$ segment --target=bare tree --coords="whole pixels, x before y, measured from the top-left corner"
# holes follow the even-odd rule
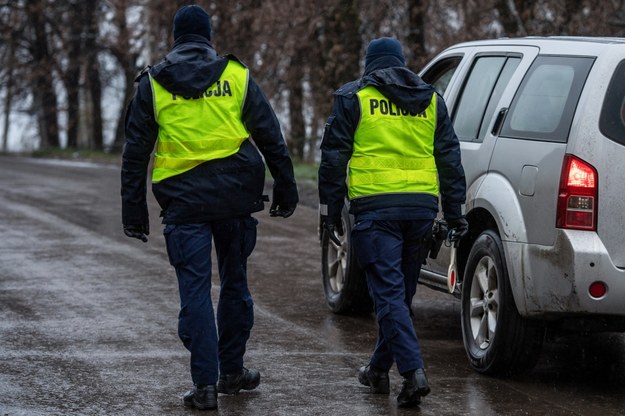
[[[511,37],[516,36],[523,36],[527,34],[524,22],[522,21],[521,16],[514,0],[497,0],[495,5],[503,30],[503,35]]]
[[[84,115],[83,119],[88,120],[84,123],[91,127],[85,130],[90,133],[87,142],[91,144],[91,148],[98,150],[104,150],[102,110],[102,86],[100,66],[98,58],[103,48],[98,36],[98,23],[101,19],[102,13],[100,9],[100,0],[84,0],[84,7],[81,14],[84,24],[84,77],[86,89],[85,94],[90,99],[85,101],[90,103],[89,107],[91,111]]]
[[[0,44],[5,46],[0,48],[0,59],[7,64],[0,68],[0,78],[5,86],[5,94],[3,104],[3,127],[0,151],[6,151],[8,144],[8,138],[10,123],[10,117],[13,106],[13,102],[16,83],[16,52],[18,35],[21,31],[17,14],[17,9],[10,7],[7,3],[0,5]]]
[[[124,124],[126,108],[134,93],[134,81],[138,74],[140,69],[138,65],[138,61],[141,53],[141,37],[145,35],[144,30],[131,30],[128,23],[128,15],[136,6],[135,2],[131,0],[111,0],[108,2],[111,9],[112,17],[112,24],[115,29],[114,33],[109,33],[103,45],[117,61],[123,76],[123,91],[122,104],[117,119],[113,143],[111,150],[117,152],[121,151],[124,140]],[[93,65],[98,65],[94,61]]]
[[[412,64],[414,67],[419,68],[427,62],[428,56],[426,52],[426,42],[425,31],[427,18],[428,6],[429,2],[426,0],[408,0],[408,33],[406,37],[407,45],[410,52],[408,57],[408,62]]]
[[[347,82],[357,79],[361,74],[360,62],[362,61],[363,41],[361,34],[361,3],[355,0],[347,1],[333,0],[331,1],[317,1],[312,4],[318,7],[310,7],[318,14],[317,18],[312,20],[311,31],[307,40],[310,45],[307,62],[311,93],[310,104],[312,108],[311,121],[311,136],[307,141],[307,147],[310,151],[305,160],[314,161],[323,124],[330,113],[334,91]]]
[[[614,36],[625,36],[625,9],[624,0],[614,0],[610,2],[612,6],[612,12],[609,16],[606,21],[611,28]],[[592,7],[597,7],[596,3],[601,0],[594,0]]]
[[[28,26],[25,34],[28,42],[27,47],[32,58],[32,70],[31,75],[32,79],[31,90],[40,128],[40,133],[42,140],[42,147],[51,147],[58,148],[60,144],[58,116],[58,101],[51,72],[54,65],[48,33],[49,27],[46,16],[47,0],[33,0],[26,3],[26,18]]]
[[[54,8],[47,8],[51,39],[55,49],[51,55],[55,71],[59,76],[64,86],[67,96],[65,103],[67,118],[66,130],[67,138],[67,148],[78,148],[78,128],[80,109],[80,85],[79,81],[82,63],[81,59],[83,47],[82,37],[84,32],[83,20],[79,18],[82,14],[81,10],[84,3],[78,0],[65,0],[56,2]]]
[[[264,0],[218,1],[199,0],[199,4],[213,16],[213,43],[220,54],[233,53],[248,65],[254,77],[272,101],[282,120],[290,150],[296,159],[315,161],[318,139],[333,100],[332,94],[342,84],[360,76],[366,44],[374,37],[395,36],[404,44],[408,65],[416,71],[443,48],[459,41],[502,36],[545,35],[569,35],[616,36],[625,34],[625,0],[438,0]],[[67,146],[78,148],[84,143],[95,149],[104,148],[102,106],[110,107],[110,103],[101,103],[107,88],[121,89],[121,107],[114,123],[114,151],[120,151],[123,140],[125,107],[134,93],[134,80],[144,65],[157,63],[172,46],[172,20],[177,9],[188,2],[184,0],[0,0],[0,88],[3,126],[0,148],[6,150],[12,113],[25,104],[30,106],[38,121],[41,147],[59,147],[61,127],[67,132]],[[66,122],[59,123],[59,111],[66,111]],[[86,127],[79,131],[78,120]]]
[[[156,63],[166,55],[173,43],[173,19],[177,9],[190,2],[178,0],[174,1],[168,0],[153,0],[144,3],[143,9],[139,23],[144,26],[141,34],[135,32],[135,36],[139,36],[142,40],[142,47],[145,54],[143,64],[148,65]],[[195,2],[208,10],[208,5],[206,1],[199,1]],[[127,9],[131,3],[139,3],[135,1],[124,0]],[[121,2],[115,7],[120,8]]]

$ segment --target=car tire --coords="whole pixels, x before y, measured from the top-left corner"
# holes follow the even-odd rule
[[[485,230],[474,242],[468,257],[462,285],[461,322],[464,345],[471,366],[480,373],[498,376],[508,376],[531,370],[537,362],[543,342],[545,330],[539,323],[523,318],[517,310],[508,276],[502,243],[498,234],[492,230]]]
[[[365,274],[358,264],[351,242],[351,229],[353,225],[353,218],[349,214],[346,207],[342,213],[342,222],[344,233],[340,238],[342,243],[340,247],[331,241],[326,230],[321,229],[322,265],[322,276],[326,302],[331,311],[338,314],[370,314],[373,310],[373,304],[368,292]]]

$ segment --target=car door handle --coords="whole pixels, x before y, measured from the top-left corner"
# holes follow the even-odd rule
[[[502,108],[499,112],[496,119],[492,129],[491,134],[494,136],[498,136],[500,132],[504,120],[508,110],[508,108]]]

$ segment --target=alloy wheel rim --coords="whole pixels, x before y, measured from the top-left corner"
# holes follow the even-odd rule
[[[328,274],[329,278],[328,281],[333,292],[338,293],[341,291],[345,283],[347,260],[346,235],[338,236],[342,244],[339,246],[329,239],[328,244]]]
[[[490,257],[486,256],[481,258],[476,267],[471,284],[470,299],[470,310],[469,316],[471,332],[476,345],[482,350],[487,349],[493,341],[495,334],[497,323],[499,304],[499,293],[497,279],[497,269],[494,260]]]

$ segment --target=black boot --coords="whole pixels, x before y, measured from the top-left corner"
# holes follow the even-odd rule
[[[421,403],[421,397],[423,397],[430,393],[431,389],[430,389],[424,369],[417,369],[412,374],[408,375],[404,378],[402,389],[397,398],[398,407],[413,407]]]
[[[205,385],[201,386],[196,386],[185,394],[183,400],[184,405],[188,407],[194,407],[200,410],[212,410],[217,409],[217,390],[215,385]]]
[[[360,383],[366,386],[370,386],[370,392],[376,394],[389,394],[390,390],[390,384],[389,379],[388,372],[383,371],[374,369],[371,365],[360,367],[358,374],[358,379]]]
[[[242,390],[253,390],[260,384],[260,374],[257,370],[251,369],[243,368],[240,373],[224,374],[220,374],[218,385],[217,389],[219,393],[230,394],[235,394]]]

